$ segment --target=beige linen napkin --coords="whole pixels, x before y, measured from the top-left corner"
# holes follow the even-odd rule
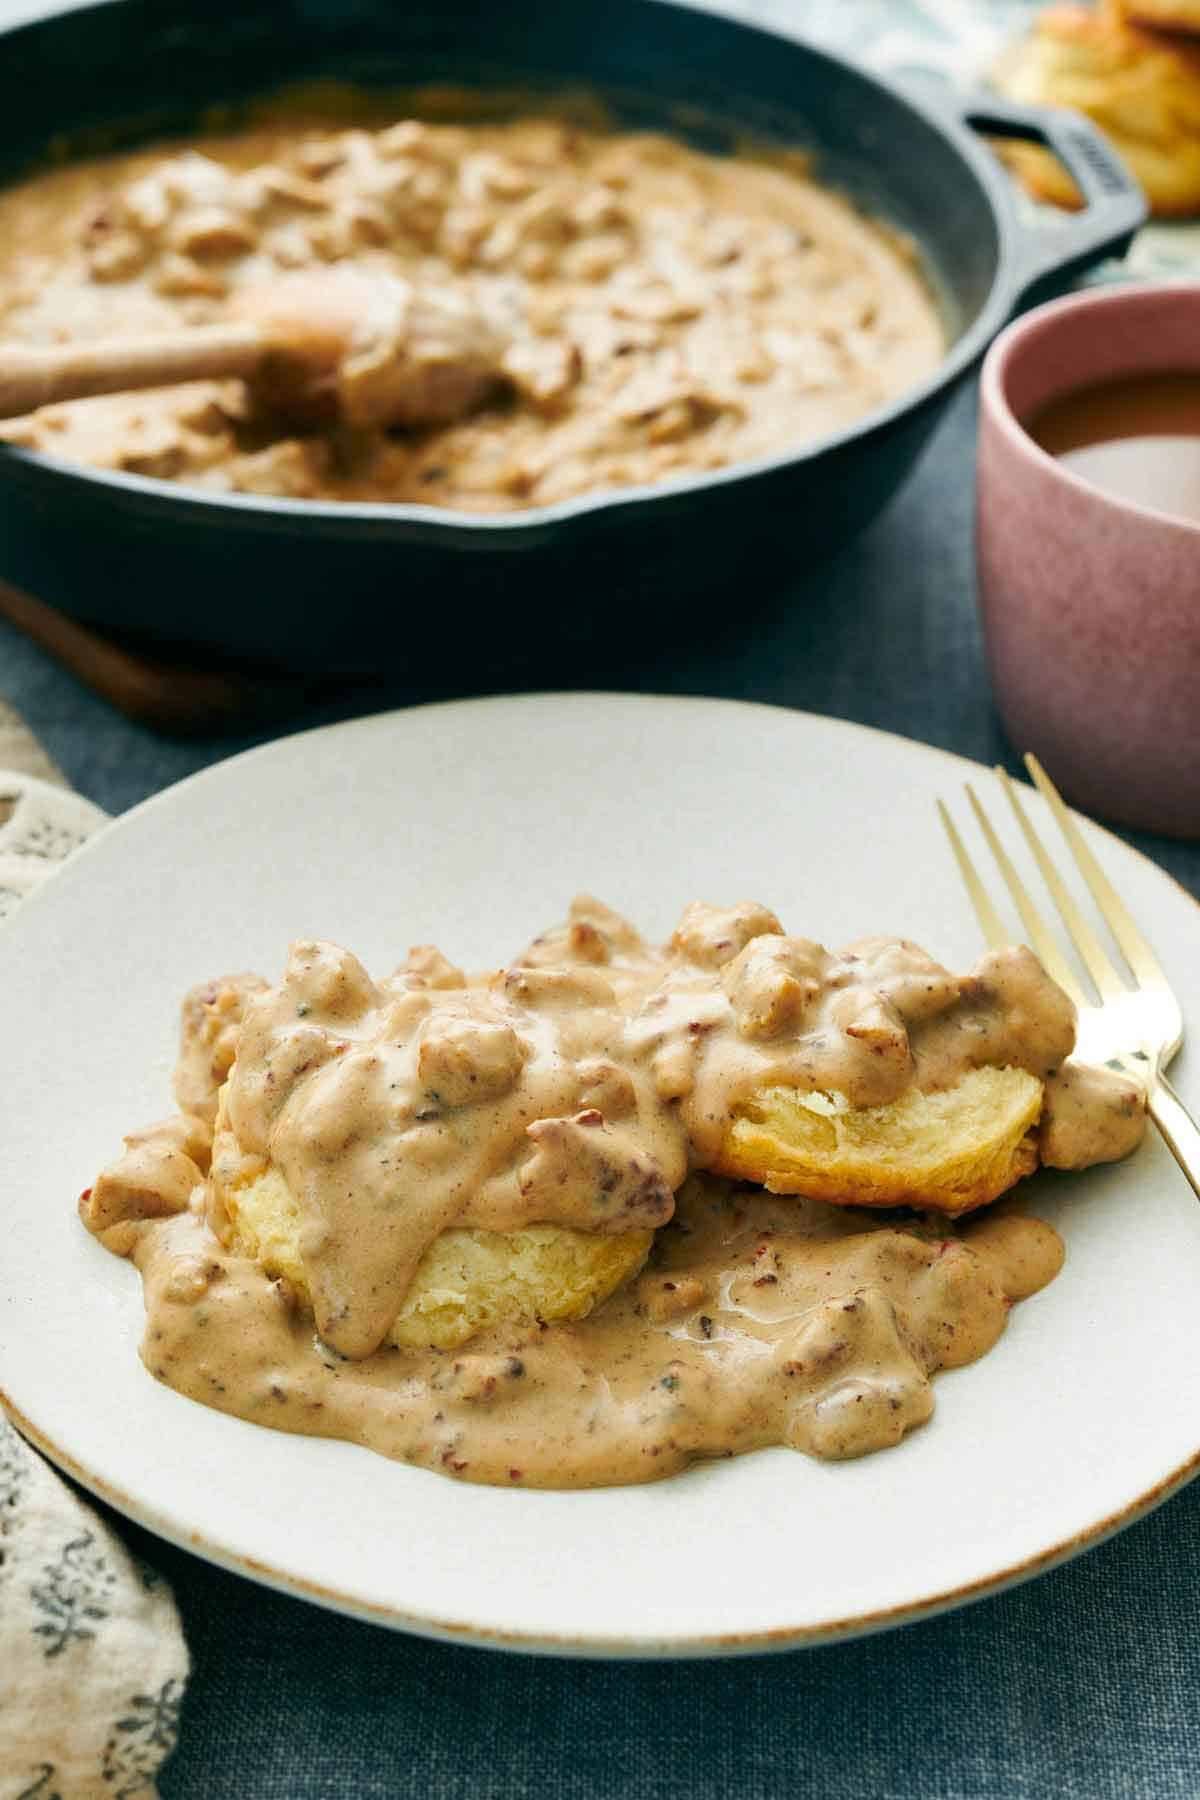
[[[174,1746],[189,1660],[174,1599],[166,1582],[133,1559],[95,1512],[75,1495],[0,1414],[0,1800],[155,1800],[157,1770]],[[0,921],[107,819],[105,814],[72,791],[16,715],[0,702]]]

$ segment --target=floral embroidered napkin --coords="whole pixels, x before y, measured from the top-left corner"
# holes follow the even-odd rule
[[[174,1600],[167,1583],[133,1558],[94,1511],[67,1486],[0,1415],[0,1800],[154,1800],[156,1771],[173,1747],[189,1661]],[[105,814],[72,791],[16,716],[0,703],[0,920],[107,819]]]
[[[103,1522],[35,1455],[7,1422],[0,1417],[0,1793],[4,1800],[153,1800],[157,1770],[174,1745],[189,1661],[174,1600],[167,1584],[128,1553]]]

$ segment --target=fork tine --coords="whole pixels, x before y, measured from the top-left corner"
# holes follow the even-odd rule
[[[1130,991],[1118,974],[1109,957],[1058,874],[1029,821],[1014,784],[1002,768],[997,767],[996,772],[1001,781],[1021,830],[1079,955],[1104,1000],[1125,997]]]
[[[954,824],[943,802],[939,798],[936,803],[940,818],[947,835],[964,884],[967,890],[986,941],[994,948],[1004,948],[1011,940],[992,904]]]
[[[967,783],[966,792],[971,806],[1002,876],[1017,907],[1028,936],[1028,940],[1047,972],[1068,995],[1078,1008],[1086,1006],[1089,1002],[1078,979],[1060,950],[998,837],[972,787]]]
[[[1036,757],[1030,753],[1025,755],[1024,761],[1035,783],[1049,805],[1098,907],[1134,975],[1144,983],[1166,985],[1166,979],[1155,956],[1097,862],[1062,801],[1061,797]]]

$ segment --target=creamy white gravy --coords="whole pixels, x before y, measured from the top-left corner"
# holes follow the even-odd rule
[[[297,272],[341,265],[469,307],[507,346],[499,376],[471,416],[428,430],[347,429],[304,433],[249,409],[240,383],[208,383],[49,407],[4,435],[57,456],[222,490],[350,500],[402,500],[487,511],[527,507],[614,485],[649,482],[777,451],[847,425],[925,377],[945,354],[944,331],[910,245],[807,177],[799,158],[712,157],[662,136],[585,130],[546,117],[473,124],[395,123],[330,130],[326,119],[284,114],[252,128],[51,170],[0,194],[0,335],[39,344],[163,330],[224,318],[242,295]]]
[[[1048,1083],[1041,1130],[1062,1164],[1123,1155],[1142,1132],[1141,1106],[1128,1083],[1065,1063],[1075,1041],[1072,1007],[1026,949],[989,953],[970,977],[956,978],[907,942],[876,938],[836,953],[790,936],[763,906],[688,907],[666,951],[655,951],[601,903],[586,898],[509,968],[471,982],[428,947],[382,983],[336,946],[297,943],[277,987],[243,976],[197,989],[186,1002],[176,1118],[135,1137],[81,1202],[88,1227],[142,1268],[148,1316],[143,1356],[152,1373],[195,1399],[279,1428],[340,1437],[471,1480],[553,1486],[631,1482],[669,1473],[694,1459],[783,1442],[821,1456],[851,1456],[892,1443],[932,1411],[931,1373],[979,1357],[1002,1331],[1008,1307],[1050,1281],[1063,1259],[1058,1235],[1036,1220],[996,1209],[964,1225],[774,1197],[713,1178],[732,1112],[755,1090],[776,1085],[844,1094],[856,1106],[882,1105],[913,1089],[940,1090],[981,1065],[1022,1067]],[[387,1335],[426,1249],[448,1228],[509,1232],[534,1223],[604,1234],[656,1231],[645,1271],[580,1322],[488,1330],[457,1351],[395,1349]],[[237,1252],[230,1211],[240,1183],[279,1169],[298,1205],[306,1294]]]

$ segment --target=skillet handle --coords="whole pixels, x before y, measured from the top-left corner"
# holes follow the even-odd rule
[[[1058,213],[1052,220],[1023,231],[1014,276],[1015,296],[1024,295],[1032,286],[1050,277],[1065,278],[1076,275],[1108,255],[1123,255],[1137,229],[1147,221],[1148,208],[1141,188],[1103,134],[1088,118],[1069,110],[1016,103],[984,94],[964,96],[955,103],[962,122],[977,131],[1002,138],[1034,140],[1052,151],[1066,167],[1084,198],[1084,209],[1077,213]]]

